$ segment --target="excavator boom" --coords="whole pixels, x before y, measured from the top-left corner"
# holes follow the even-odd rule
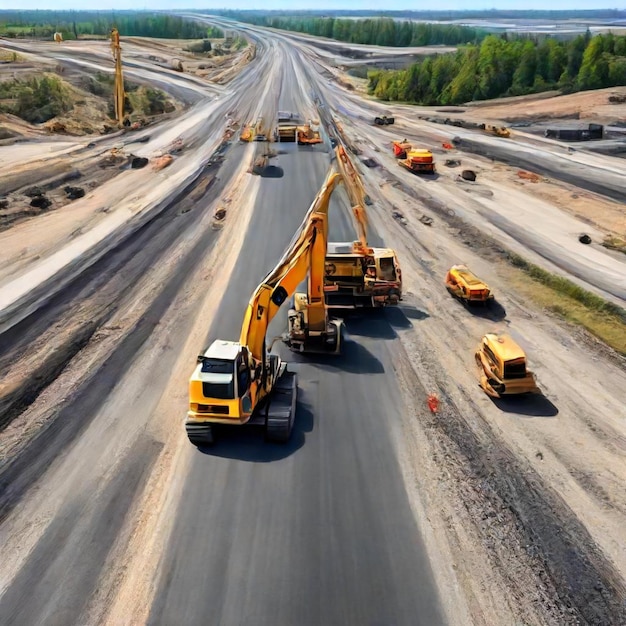
[[[353,213],[356,219],[359,242],[361,249],[366,252],[369,248],[367,238],[367,228],[368,224],[367,215],[365,211],[365,192],[360,178],[345,150],[343,146],[338,145],[336,149],[337,161],[352,208]]]
[[[294,294],[299,284],[308,276],[308,297],[310,305],[325,311],[323,296],[324,266],[328,228],[327,217],[331,194],[340,180],[339,174],[331,172],[306,215],[300,228],[276,267],[266,276],[251,298],[245,313],[239,341],[241,345],[247,346],[253,358],[259,360],[263,358],[263,348],[268,327],[285,300]]]

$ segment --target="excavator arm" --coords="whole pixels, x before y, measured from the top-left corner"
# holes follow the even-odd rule
[[[269,273],[255,291],[246,310],[240,336],[240,344],[247,347],[252,357],[258,361],[263,361],[268,327],[285,300],[294,294],[299,284],[308,276],[307,294],[308,298],[309,324],[314,321],[326,324],[326,312],[324,298],[324,272],[328,233],[328,210],[331,196],[341,177],[337,172],[331,172],[309,209],[299,230],[276,267]]]
[[[353,165],[345,149],[342,145],[338,145],[335,150],[337,158],[338,167],[342,177],[357,224],[358,240],[358,250],[367,253],[371,253],[371,249],[367,240],[367,228],[368,224],[367,215],[365,209],[365,200],[366,194],[360,177]]]

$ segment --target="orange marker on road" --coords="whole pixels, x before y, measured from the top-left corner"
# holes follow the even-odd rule
[[[437,395],[435,394],[430,394],[427,401],[428,403],[429,408],[432,413],[436,413],[438,409],[439,404],[439,400]]]

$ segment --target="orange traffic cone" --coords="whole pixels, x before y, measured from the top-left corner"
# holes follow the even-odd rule
[[[427,401],[428,403],[429,408],[432,413],[436,413],[438,409],[439,404],[439,400],[437,395],[435,394],[430,394]]]

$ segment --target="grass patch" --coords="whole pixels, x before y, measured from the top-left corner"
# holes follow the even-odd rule
[[[246,47],[247,47],[248,43],[246,39],[243,37],[237,37],[234,41],[232,45],[232,49],[238,51]]]
[[[601,243],[605,248],[618,251],[626,254],[626,239],[621,237],[613,236],[609,236]]]
[[[533,300],[546,309],[560,316],[567,321],[580,325],[622,355],[626,356],[626,310],[584,289],[565,278],[552,274],[514,254],[509,254],[508,258],[513,267],[511,279],[518,291]]]
[[[11,62],[20,62],[24,61],[24,57],[18,54],[17,52],[5,49],[0,49],[0,62],[4,63]]]
[[[167,98],[166,94],[160,90],[141,86],[133,91],[127,93],[127,99],[130,105],[130,112],[136,115],[157,115],[172,111],[174,108],[172,104]]]

